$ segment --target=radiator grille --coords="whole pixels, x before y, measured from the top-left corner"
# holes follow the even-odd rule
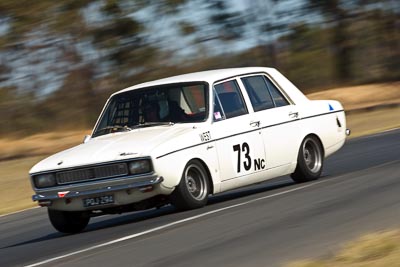
[[[108,178],[121,176],[129,174],[128,173],[127,163],[116,163],[118,164],[113,164],[101,166],[98,166],[90,168],[85,168],[67,171],[60,172],[56,173],[57,184],[66,184],[85,181],[91,181],[89,180]]]

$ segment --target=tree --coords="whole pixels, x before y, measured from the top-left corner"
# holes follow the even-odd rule
[[[319,11],[325,19],[325,23],[332,28],[332,35],[331,44],[335,62],[336,78],[339,83],[343,83],[347,82],[351,79],[352,75],[351,71],[352,67],[352,50],[353,48],[348,36],[347,31],[349,23],[350,13],[342,3],[340,0],[307,0],[308,4],[307,9],[313,11]],[[351,1],[346,1],[349,6]]]

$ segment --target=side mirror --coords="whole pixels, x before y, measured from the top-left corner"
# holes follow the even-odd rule
[[[91,136],[89,135],[85,135],[83,140],[83,144],[84,143],[88,142],[91,138]]]

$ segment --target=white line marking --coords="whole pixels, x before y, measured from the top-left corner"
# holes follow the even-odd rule
[[[392,128],[387,130],[382,131],[381,133],[385,133],[393,131],[400,129],[400,127],[394,127],[396,128]]]
[[[16,214],[24,212],[30,210],[34,209],[41,208],[40,206],[36,206],[36,207],[27,208],[22,210],[20,210],[13,212],[8,213],[0,215],[0,218],[7,216]]]
[[[373,133],[365,135],[355,137],[352,139],[363,139],[372,138],[383,135],[387,133],[395,131],[400,129],[400,127],[395,127],[397,128],[393,128],[382,131],[375,133]]]
[[[93,246],[87,248],[49,259],[36,263],[30,265],[26,265],[26,267],[33,267],[38,266],[71,256],[103,247],[138,237],[154,232],[161,230],[180,224],[200,218],[205,216],[223,211],[245,205],[266,199],[296,191],[319,184],[323,182],[330,181],[328,180],[324,180],[292,189],[284,191],[270,195],[254,199],[244,202],[226,207],[214,210],[201,214],[184,219],[173,222],[157,227],[138,233],[119,238],[108,242]]]

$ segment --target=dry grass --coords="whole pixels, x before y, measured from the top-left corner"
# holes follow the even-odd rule
[[[78,144],[82,141],[84,135],[89,134],[91,130],[69,132],[57,132],[33,135],[22,139],[0,139],[0,215],[36,206],[31,199],[32,192],[28,174],[29,169],[46,155],[52,154]],[[400,231],[391,231],[382,233],[367,235],[347,245],[334,257],[322,260],[304,260],[289,264],[290,267],[373,267],[400,266]],[[308,95],[309,99],[335,99],[341,101],[346,110],[351,110],[394,103],[400,103],[400,82],[389,84],[371,85],[329,90]],[[392,108],[385,108],[362,112],[353,112],[347,115],[347,125],[352,131],[351,137],[366,135],[389,129],[400,127],[400,106]]]
[[[376,84],[341,88],[326,90],[306,95],[309,98],[315,100],[331,99],[340,101],[344,107],[346,111],[353,111],[347,115],[347,127],[351,129],[352,131],[350,138],[371,134],[400,127],[400,106],[389,108],[377,108],[369,110],[365,109],[367,108],[383,106],[390,104],[396,104],[400,105],[400,82],[394,82],[392,83]],[[361,112],[356,111],[361,109]]]
[[[368,267],[377,267],[400,266],[400,231],[387,231],[385,232],[370,234],[362,237],[348,244],[336,255],[330,258],[321,260],[305,260],[292,263],[287,266],[290,267]]]
[[[76,145],[82,142],[84,135],[90,133],[90,131],[78,131],[74,132],[56,132],[44,134],[39,134],[20,139],[0,139],[0,145],[1,149],[0,158],[0,215],[36,206],[36,205],[31,199],[32,194],[34,193],[31,187],[28,173],[31,167],[46,156]]]
[[[39,134],[20,139],[10,138],[4,139],[0,139],[0,146],[1,150],[0,157],[0,214],[15,211],[36,205],[31,201],[31,196],[33,192],[30,187],[28,176],[28,172],[31,167],[42,158],[46,156],[76,145],[81,143],[85,134],[89,134],[91,130],[78,130],[80,131],[60,132],[55,132],[43,134]],[[400,82],[396,83],[376,85],[361,86],[350,88],[343,88],[325,91],[308,95],[312,99],[337,99],[341,101],[348,110],[377,104],[400,103]],[[351,137],[360,136],[398,127],[400,127],[400,107],[380,109],[362,113],[354,112],[347,116],[348,122],[348,126],[352,131]]]
[[[347,122],[347,126],[352,132],[349,138],[352,138],[372,134],[395,128],[400,128],[400,106],[392,108],[384,108],[366,112],[362,112],[352,113],[346,116]]]
[[[337,100],[341,102],[346,110],[352,110],[382,105],[383,104],[400,104],[400,82],[392,82],[394,83],[375,84],[340,88],[336,89],[324,90],[319,92],[308,94],[307,97],[311,99],[317,100],[328,99]]]
[[[44,157],[31,157],[23,159],[16,160],[12,160],[0,162],[0,215],[15,211],[24,209],[36,206],[36,204],[32,202],[31,197],[33,193],[29,179],[28,172],[31,167],[36,163]]]
[[[0,144],[1,150],[0,157],[0,161],[5,160],[22,158],[35,156],[42,155],[49,155],[58,152],[76,145],[82,142],[83,138],[86,134],[90,134],[90,130],[80,130],[82,131],[62,132],[54,132],[42,134],[38,134],[19,139],[8,138],[0,139]]]
[[[83,139],[84,135],[89,134],[91,130],[80,130],[78,131],[54,132],[29,136],[21,139],[16,139],[12,137],[0,139],[0,146],[1,150],[0,157],[0,161],[43,155],[49,155],[73,146],[79,144]],[[369,85],[327,90],[307,95],[310,99],[336,99],[342,102],[346,110],[351,110],[378,105],[394,103],[400,103],[400,82],[394,83]],[[400,114],[399,109],[393,108],[394,109],[377,110],[364,113],[353,113],[348,116],[348,124],[353,132],[353,136],[358,136],[392,128],[400,126]]]

